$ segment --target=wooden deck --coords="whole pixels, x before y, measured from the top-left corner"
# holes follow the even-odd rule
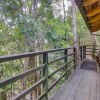
[[[73,74],[70,79],[65,81],[64,83],[59,90],[55,93],[54,94],[50,99],[51,100],[100,100],[100,73],[95,70],[96,71],[92,71],[88,69],[90,68],[87,69],[89,70],[85,69],[87,65],[88,68],[89,66],[89,65],[93,67],[92,64],[93,64],[95,68],[96,66],[96,62],[88,61],[86,65],[86,61],[82,66],[82,68],[75,70]],[[83,66],[84,64],[85,66]],[[93,70],[93,68],[91,69]]]

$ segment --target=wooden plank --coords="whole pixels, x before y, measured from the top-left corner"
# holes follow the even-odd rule
[[[97,77],[95,72],[92,72],[91,75],[91,81],[90,94],[90,99],[88,100],[96,100],[96,93],[97,95],[96,88],[96,77]]]
[[[97,100],[100,100],[100,71],[98,74],[97,72],[96,82],[97,80],[96,84],[97,82],[96,86],[97,90]]]
[[[100,28],[100,23],[99,25],[92,27],[91,28],[91,29],[95,29]]]
[[[63,100],[61,99],[66,100],[66,96],[68,96],[69,92],[73,87],[74,84],[75,86],[75,82],[76,83],[78,78],[74,78],[77,80],[73,81],[75,80],[73,79],[69,85],[68,83],[68,86],[65,90],[66,85],[63,90],[63,94],[58,98],[56,99],[59,100]],[[54,100],[56,100],[55,98]]]
[[[96,27],[91,27],[92,30],[96,30],[100,29],[100,25]]]
[[[89,6],[95,3],[96,2],[98,1],[96,0],[86,0],[88,1],[83,1],[83,6]]]
[[[95,16],[89,20],[89,23],[95,23],[100,20],[100,14],[99,14]]]
[[[0,62],[4,62],[13,60],[17,59],[15,60],[25,58],[27,57],[30,57],[43,54],[50,53],[54,52],[61,51],[68,49],[72,49],[75,48],[74,45],[73,47],[63,48],[54,49],[50,50],[40,51],[30,52],[26,53],[14,54],[6,56],[0,56]]]
[[[74,99],[75,94],[80,84],[83,79],[84,71],[83,69],[79,69],[81,70],[76,70],[73,75],[72,74],[71,80],[66,81],[62,87],[55,93],[54,94],[50,99],[51,100],[68,100],[66,99],[70,100]]]
[[[97,7],[89,12],[88,12],[86,16],[89,17],[95,16],[95,15],[100,13],[100,7],[98,5]]]
[[[78,77],[74,77],[74,79],[72,74],[72,77],[68,80],[65,81],[59,90],[50,97],[50,100],[56,100],[58,98],[59,100],[59,96],[60,97],[65,93],[67,92],[65,91],[66,89],[67,88],[68,92],[72,87],[74,85],[68,84],[70,83],[74,84],[77,80]],[[66,86],[67,84],[67,87]],[[66,95],[67,95],[67,94],[66,93]],[[64,97],[63,98],[64,100]]]
[[[97,29],[96,28],[100,27],[100,24],[96,24],[95,26],[91,26],[91,28]],[[100,20],[99,19],[99,21],[100,21]],[[97,23],[98,23],[98,22],[97,21]]]
[[[59,90],[50,97],[50,100],[62,100],[63,97],[63,100],[66,100],[66,96],[68,95],[68,91],[70,91],[73,86],[76,82],[78,78],[79,77],[73,77],[76,73],[73,75],[72,76],[70,80],[66,80]],[[67,86],[67,87],[66,88],[66,86]],[[66,92],[66,90],[67,90],[67,91]]]
[[[93,31],[91,32],[99,31],[100,29],[94,29],[90,31]]]
[[[98,21],[96,23],[92,23],[90,24],[91,28],[92,26],[96,26],[100,25],[100,22]]]
[[[74,100],[75,95],[80,85],[82,80],[82,76],[80,74],[79,77],[76,82],[73,86],[71,90],[69,92],[67,97],[66,95],[66,100]]]
[[[76,94],[74,98],[74,100],[81,100],[83,95],[84,89],[86,85],[87,81],[86,83],[87,77],[87,72],[86,74],[87,70],[83,75],[83,77],[79,87]],[[83,96],[83,98],[84,98],[84,97]]]
[[[91,89],[90,91],[91,81],[91,73],[90,72],[92,71],[88,71],[88,75],[87,76],[86,75],[87,79],[85,82],[85,86],[83,90],[83,94],[81,98],[83,98],[80,100],[89,100],[90,94]]]
[[[98,4],[100,7],[100,0],[98,0]]]

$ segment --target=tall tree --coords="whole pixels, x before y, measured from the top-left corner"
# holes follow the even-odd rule
[[[72,0],[72,31],[74,35],[74,45],[76,49],[77,55],[77,63],[80,68],[80,51],[78,45],[78,36],[76,28],[76,5],[74,0]]]

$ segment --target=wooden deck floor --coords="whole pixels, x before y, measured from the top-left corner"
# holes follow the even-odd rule
[[[87,70],[97,71],[97,64],[95,60],[91,60],[87,59],[86,60],[85,59],[81,65],[81,68]]]
[[[70,80],[66,80],[59,90],[55,93],[54,94],[50,99],[51,100],[100,100],[100,73],[96,71],[93,71],[80,68],[80,69],[75,70]],[[86,63],[85,66],[87,66]]]

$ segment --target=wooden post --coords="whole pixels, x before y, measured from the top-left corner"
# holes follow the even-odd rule
[[[43,84],[43,88],[44,88],[46,93],[45,98],[45,100],[48,100],[48,53],[44,53],[46,54],[43,54],[43,64],[45,64],[45,68],[43,68],[43,77],[47,78],[46,79],[44,83]]]
[[[64,55],[66,56],[64,60],[65,64],[66,64],[65,69],[67,73],[67,68],[68,56],[67,57],[68,53],[68,50],[66,48],[64,51]],[[65,79],[69,78],[67,76],[67,74],[66,72]]]
[[[83,59],[83,46],[80,46],[80,56],[82,62]]]
[[[92,54],[92,58],[95,59],[95,55],[96,49],[96,45],[93,45]]]
[[[86,59],[86,46],[83,46],[83,59]]]
[[[74,56],[73,54],[74,58],[73,56],[74,60],[74,66],[75,64],[74,69],[76,69],[77,61],[76,52],[76,48],[74,48],[73,50],[74,52]]]

